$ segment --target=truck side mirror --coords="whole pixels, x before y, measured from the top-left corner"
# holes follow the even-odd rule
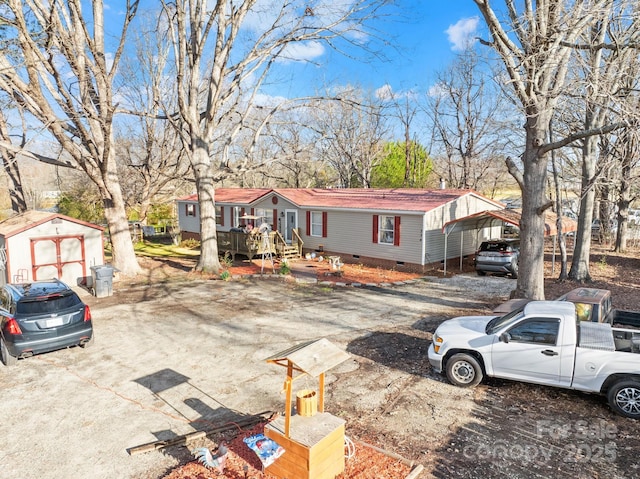
[[[511,337],[509,333],[505,332],[506,333],[502,333],[499,337],[499,340],[502,342],[507,343],[510,341]]]

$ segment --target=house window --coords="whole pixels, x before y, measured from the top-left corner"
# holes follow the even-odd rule
[[[255,208],[255,215],[261,218],[256,220],[257,226],[264,222],[270,225],[274,225],[273,209],[269,209]]]
[[[241,221],[240,217],[244,215],[244,208],[238,207],[233,207],[233,227],[237,228],[241,226]]]
[[[322,237],[323,235],[323,214],[320,212],[311,212],[310,218],[311,220],[311,236]]]
[[[216,220],[216,224],[222,226],[224,226],[224,218],[223,207],[221,206],[216,206],[215,208]]]
[[[380,244],[387,244],[396,246],[400,246],[400,216],[373,215],[373,242]]]
[[[196,215],[196,205],[191,203],[187,203],[186,206],[186,216],[191,216],[195,217]]]
[[[394,244],[395,228],[395,216],[379,216],[379,243],[384,244]]]

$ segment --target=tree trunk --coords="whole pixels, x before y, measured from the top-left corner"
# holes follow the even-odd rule
[[[546,182],[548,162],[546,158],[546,153],[540,149],[541,139],[547,137],[546,128],[539,125],[547,125],[548,121],[542,115],[536,113],[529,115],[525,126],[526,134],[526,145],[523,157],[523,172],[515,171],[514,165],[510,165],[509,170],[519,183],[522,191],[522,210],[520,226],[520,258],[526,258],[526,261],[519,261],[519,271],[516,290],[512,293],[512,297],[539,300],[544,300],[544,253],[545,209],[550,206],[546,196]]]
[[[28,209],[24,191],[22,185],[19,167],[14,157],[5,150],[2,153],[4,168],[8,178],[9,195],[10,197],[12,210],[16,213],[23,213]]]
[[[112,265],[122,274],[126,276],[134,276],[139,273],[141,269],[137,261],[129,228],[125,205],[117,173],[114,159],[107,159],[107,166],[108,171],[103,175],[103,191],[100,192],[103,199],[105,217],[109,228],[113,256]]]
[[[569,279],[580,282],[587,282],[591,281],[589,269],[591,239],[595,193],[595,189],[593,185],[596,173],[596,156],[597,137],[589,137],[584,140],[583,148],[582,179],[581,197],[576,238],[571,268],[569,274]]]
[[[620,184],[617,204],[618,208],[617,221],[618,226],[616,231],[615,252],[625,252],[627,247],[627,242],[629,219],[629,207],[631,203],[631,184],[629,180],[632,176],[631,159],[626,149],[624,149],[620,179]]]
[[[211,163],[207,149],[203,146],[193,146],[193,162],[200,214],[201,255],[195,269],[200,272],[207,273],[218,274],[221,268],[218,251],[215,206],[215,190],[211,173]]]
[[[568,278],[566,239],[563,229],[562,219],[563,215],[562,201],[560,184],[557,167],[555,154],[555,150],[551,152],[551,160],[555,193],[555,207],[557,216],[556,225],[557,237],[561,255],[561,265],[558,281],[564,281]],[[549,129],[549,136],[550,142],[553,142],[552,125],[550,122]]]

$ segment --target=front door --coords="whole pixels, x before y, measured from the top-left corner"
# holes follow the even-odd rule
[[[285,234],[285,239],[287,243],[291,244],[293,237],[292,230],[298,227],[298,214],[297,210],[285,210],[285,226],[284,230]]]

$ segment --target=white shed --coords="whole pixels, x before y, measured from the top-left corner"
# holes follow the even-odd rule
[[[103,227],[56,213],[31,210],[0,222],[0,269],[0,283],[6,283],[58,278],[70,285],[84,284],[91,275],[90,267],[104,264]]]

